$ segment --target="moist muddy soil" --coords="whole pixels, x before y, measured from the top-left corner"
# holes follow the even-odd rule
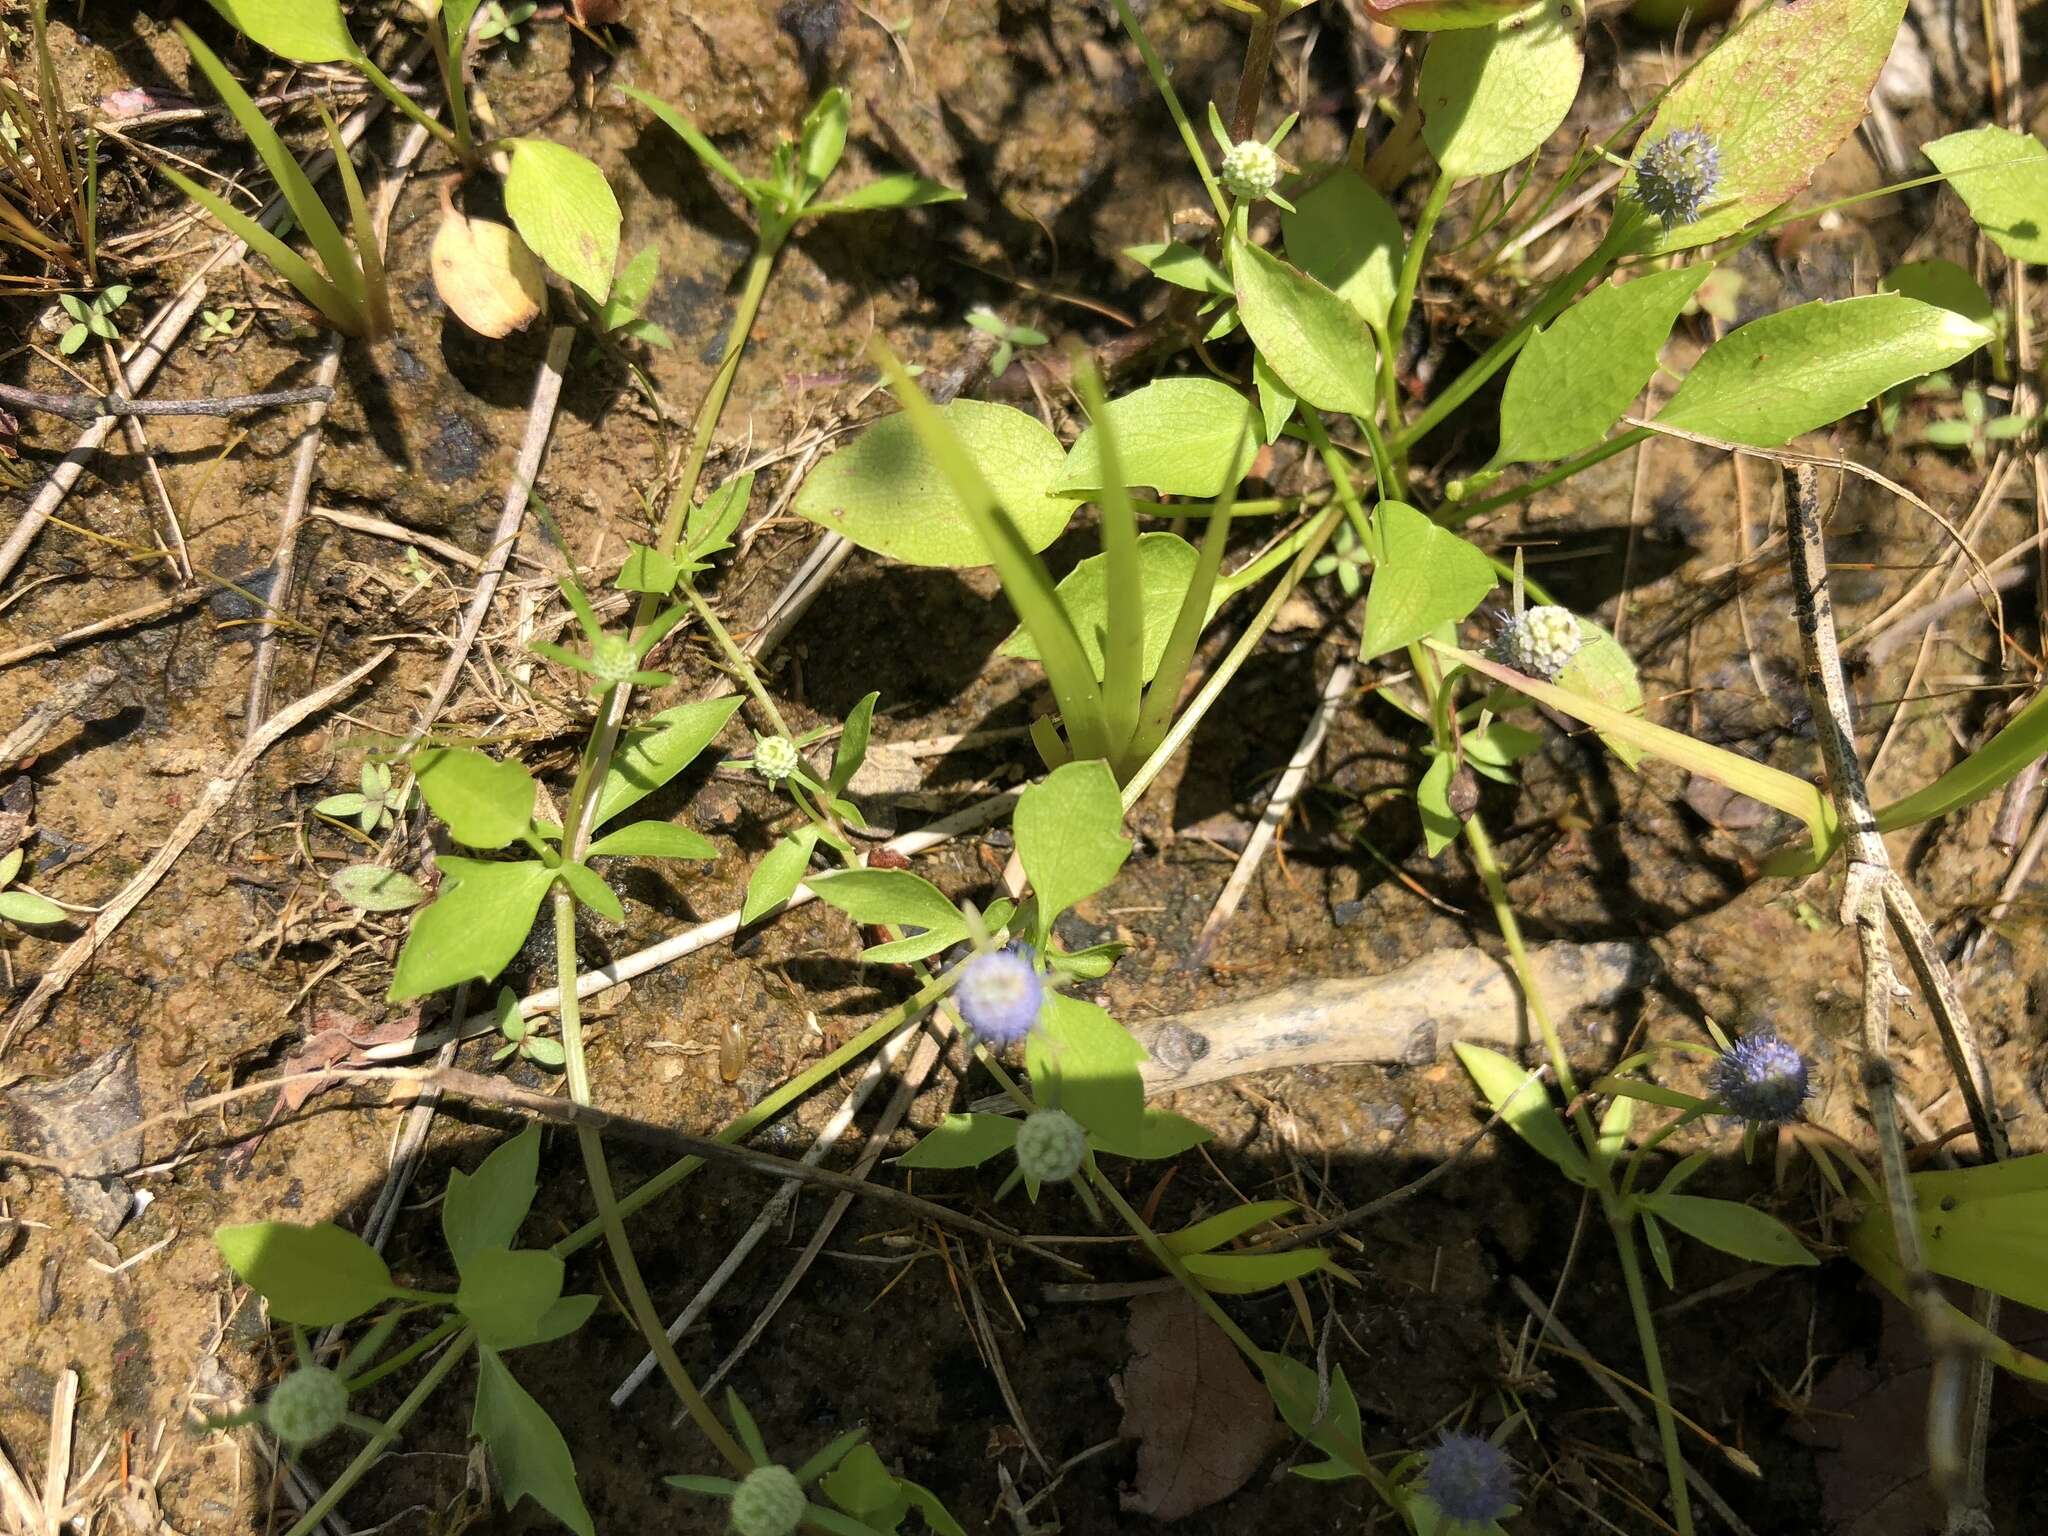
[[[801,475],[884,406],[865,349],[875,336],[938,375],[1036,407],[1066,435],[1072,404],[1030,359],[987,381],[976,304],[1045,331],[1058,346],[1110,343],[1167,301],[1118,250],[1165,237],[1202,200],[1158,99],[1104,7],[1026,0],[849,6],[640,0],[599,46],[557,17],[538,16],[486,59],[481,83],[507,132],[544,133],[596,158],[618,189],[626,250],[661,254],[649,315],[675,339],[634,357],[661,405],[579,338],[537,490],[584,568],[610,572],[659,496],[723,350],[748,232],[695,161],[614,88],[632,83],[680,105],[737,161],[761,166],[821,82],[845,82],[855,103],[847,177],[906,166],[967,191],[965,203],[830,222],[787,250],[741,366],[706,482],[757,469],[752,518],[715,599],[744,635],[820,535],[784,510]],[[317,518],[307,522],[273,695],[295,699],[393,643],[394,658],[260,761],[161,884],[0,1061],[0,1078],[102,1136],[291,1062],[322,1028],[404,1033],[383,999],[403,920],[361,915],[326,900],[327,877],[371,851],[310,811],[350,788],[366,746],[404,737],[442,666],[524,432],[546,325],[487,344],[443,310],[424,274],[447,163],[432,150],[395,205],[396,337],[345,349],[312,504],[401,525],[413,547]],[[39,1477],[54,1392],[77,1371],[76,1474],[102,1518],[184,1533],[272,1531],[295,1515],[254,1436],[194,1433],[194,1420],[257,1397],[289,1363],[209,1241],[216,1225],[261,1218],[360,1224],[383,1187],[403,1105],[334,1094],[267,1132],[265,1098],[156,1128],[127,1187],[145,1201],[19,1169],[0,1173],[0,1434],[10,1460]],[[863,1423],[971,1531],[1145,1531],[1127,1429],[1130,1301],[1157,1277],[1128,1245],[1077,1246],[1096,1292],[1031,1260],[858,1201],[734,1377],[772,1446],[793,1459]],[[1513,1442],[1526,1511],[1511,1526],[1530,1533],[1664,1530],[1655,1437],[1613,1406],[1599,1375],[1639,1401],[1640,1358],[1607,1236],[1549,1164],[1501,1136],[1334,1250],[1348,1278],[1230,1302],[1262,1346],[1343,1367],[1376,1455],[1426,1447],[1446,1425],[1493,1430],[1511,1408],[1529,1416]],[[1484,893],[1457,851],[1427,858],[1405,791],[1422,761],[1403,717],[1371,696],[1370,672],[1339,710],[1309,788],[1237,916],[1204,964],[1192,956],[1270,782],[1293,752],[1358,616],[1333,583],[1297,600],[1138,811],[1123,877],[1070,918],[1069,942],[1131,946],[1095,996],[1127,1023],[1455,949],[1499,950]],[[1575,1058],[1597,1070],[1636,1042],[1771,1025],[1812,1053],[1815,1122],[1868,1150],[1857,1087],[1855,952],[1826,883],[1762,879],[1761,859],[1791,834],[1784,822],[1660,764],[1621,769],[1590,737],[1547,725],[1520,784],[1483,800],[1531,940],[1647,941],[1661,962],[1648,990],[1567,1021]],[[301,417],[155,419],[146,431],[202,585],[211,596],[171,615],[0,668],[0,734],[100,666],[114,676],[17,766],[34,790],[33,880],[44,893],[95,906],[160,846],[243,739],[254,609],[217,581],[266,593]],[[1696,1426],[1688,1452],[1750,1530],[1908,1532],[1931,1528],[1911,1327],[1846,1263],[1761,1269],[1689,1244],[1656,1291],[1675,1406]],[[1654,717],[1810,776],[1817,772],[1770,470],[1666,439],[1480,525],[1479,538],[1618,633],[1636,656]],[[873,802],[877,822],[903,831],[1030,773],[1035,668],[997,654],[1013,621],[990,572],[910,569],[855,553],[779,647],[767,679],[795,729],[836,722],[878,689],[877,741],[1003,731],[926,759],[917,796]],[[911,991],[903,972],[863,965],[846,921],[816,905],[606,995],[592,1027],[596,1102],[685,1131],[726,1122]],[[1482,1119],[1454,1061],[1311,1068],[1218,1084],[1167,1099],[1215,1131],[1205,1151],[1130,1168],[1124,1187],[1160,1226],[1280,1196],[1325,1216],[1382,1195],[1459,1153]],[[607,1397],[642,1353],[606,1265],[572,1264],[571,1287],[605,1299],[572,1339],[516,1358],[572,1447],[600,1531],[722,1529],[717,1506],[662,1488],[714,1459],[656,1380],[616,1410]],[[2031,584],[2006,594],[2003,657],[1983,612],[1950,616],[1856,677],[1878,800],[1906,792],[1982,739],[2033,668]],[[164,526],[142,455],[114,439],[0,595],[0,652],[120,614],[179,590],[155,532]],[[562,670],[523,659],[564,554],[531,517],[444,728],[515,749],[560,794],[572,770],[588,698]],[[1734,322],[1806,299],[1864,291],[1899,260],[1971,261],[1973,234],[1937,188],[1863,204],[1735,255]],[[743,776],[710,765],[649,805],[711,834],[717,863],[604,871],[625,900],[623,925],[592,925],[585,963],[625,954],[736,905],[781,822],[775,801]],[[509,1516],[469,1453],[466,1372],[342,1506],[350,1528],[447,1532],[547,1527],[530,1503]],[[250,157],[212,119],[114,140],[105,214],[145,316],[214,245],[147,172],[148,155],[246,170]],[[1986,935],[1967,997],[2024,1150],[2040,1150],[2047,967],[2031,886]],[[218,396],[305,382],[326,343],[265,266],[216,271],[208,300],[251,322],[231,340],[186,338],[152,390]],[[1268,114],[1305,113],[1293,152],[1306,164],[1341,154],[1353,108],[1396,46],[1332,0],[1284,33]],[[69,99],[98,115],[118,92],[200,96],[167,13],[122,3],[52,19]],[[1883,611],[1930,562],[1954,558],[1942,530],[1878,486],[1851,480],[1834,515],[1831,550],[1845,629]],[[661,1202],[633,1230],[645,1275],[667,1314],[721,1262],[773,1190],[750,1175],[711,1170]],[[1990,803],[1893,844],[1945,941],[1961,941],[1994,899],[2009,867]],[[1240,1490],[1175,1523],[1186,1532],[1383,1528],[1362,1484],[1310,1482],[1279,1435]],[[444,1103],[387,1249],[394,1270],[422,1288],[452,1283],[433,1204],[452,1168],[471,1168],[513,1123]],[[1669,1147],[1716,1155],[1695,1189],[1764,1203],[1824,1240],[1841,1213],[1811,1163],[1703,1126]],[[1588,90],[1541,168],[1555,171],[1578,130],[1605,134],[1676,67],[1669,40],[1612,18],[1589,36]],[[746,1334],[823,1215],[808,1192],[681,1342],[701,1380]],[[1514,303],[1517,285],[1452,259],[1423,292],[1410,357],[1452,369]],[[1157,2],[1147,22],[1188,101],[1229,100],[1242,34],[1220,7]],[[1990,1478],[2001,1531],[2048,1505],[2040,1398],[2001,1383]],[[1983,469],[1960,456],[1845,427],[1833,445],[1959,517],[1980,494]],[[1911,143],[1983,117],[1981,73],[1931,66],[1886,109]],[[1961,1121],[1938,1044],[1914,1016],[1900,1017],[1902,1088],[1930,1125]],[[530,1239],[544,1243],[591,1214],[573,1141],[550,1135]],[[977,834],[919,860],[948,894],[984,903],[1000,890],[1004,835]],[[4,309],[5,377],[47,390],[67,382],[34,302]],[[75,438],[75,427],[26,418],[8,523]],[[1433,483],[1488,456],[1484,401],[1425,446]],[[84,928],[0,932],[16,998]],[[1100,1236],[1055,1193],[991,1213],[1032,1232]],[[665,654],[678,679],[651,710],[723,685],[699,638]],[[847,1081],[804,1102],[760,1143],[799,1151],[839,1105]],[[1871,151],[1853,139],[1821,173],[1816,198],[1881,185]],[[199,5],[172,6],[250,80],[270,66]],[[1999,552],[2035,531],[2016,488],[1985,520],[1979,548]],[[922,1128],[991,1087],[941,1073],[910,1116]],[[993,1182],[920,1175],[918,1193],[985,1212]],[[1535,1337],[1519,1280],[1560,1315],[1584,1354]],[[1570,224],[1527,254],[1544,272],[1579,255]],[[1061,567],[1094,548],[1085,516],[1049,556]],[[1283,451],[1260,472],[1277,493],[1308,483]],[[324,1486],[354,1451],[326,1444],[306,1469]],[[1722,321],[1689,316],[1675,341],[1696,354]],[[544,985],[554,958],[537,943],[514,966]],[[45,1134],[16,1102],[9,1139]],[[659,1162],[617,1157],[622,1186]]]

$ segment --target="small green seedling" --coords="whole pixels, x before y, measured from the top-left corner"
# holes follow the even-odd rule
[[[520,41],[519,27],[533,16],[538,8],[534,0],[523,0],[508,7],[495,0],[486,0],[479,13],[476,35],[479,40],[486,41],[502,36],[508,42],[516,43]]]
[[[218,310],[202,308],[200,316],[202,328],[196,344],[204,348],[214,343],[234,339],[236,332],[237,307],[227,304]]]
[[[119,340],[119,332],[113,320],[114,313],[126,304],[131,290],[127,284],[116,284],[108,287],[87,302],[77,295],[68,293],[59,295],[60,306],[73,323],[65,330],[58,343],[59,352],[67,356],[77,353],[92,336],[111,342]]]
[[[24,851],[17,847],[0,858],[0,919],[17,924],[41,926],[63,922],[67,915],[62,907],[30,889],[15,884],[24,862]]]
[[[598,309],[595,323],[608,336],[641,342],[663,349],[672,348],[672,339],[663,327],[643,317],[643,311],[658,274],[658,247],[649,245],[642,248],[617,275],[610,295]]]
[[[998,345],[989,363],[990,378],[1000,378],[1008,369],[1018,348],[1044,346],[1048,341],[1046,334],[1032,327],[1011,324],[989,309],[977,308],[967,315],[968,324],[978,330],[997,339]]]
[[[316,803],[314,809],[319,815],[336,818],[354,818],[364,834],[375,833],[403,810],[410,794],[410,787],[394,795],[392,767],[385,763],[366,757],[359,772],[359,791],[330,796]]]
[[[560,1042],[535,1033],[521,1013],[517,998],[509,989],[500,988],[494,1008],[494,1022],[501,1038],[506,1042],[494,1051],[492,1059],[497,1063],[503,1063],[515,1056],[549,1068],[560,1069],[565,1063],[565,1051]]]

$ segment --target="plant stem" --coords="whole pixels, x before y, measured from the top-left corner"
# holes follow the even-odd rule
[[[711,1408],[680,1361],[648,1293],[622,1219],[599,1132],[591,1126],[578,1125],[577,1138],[611,1256],[633,1319],[647,1340],[679,1401],[735,1472],[745,1475],[755,1464]],[[574,900],[565,889],[558,888],[553,895],[561,1028],[569,1093],[575,1104],[590,1105],[591,1098],[580,1018],[580,1003],[575,991],[576,967]]]
[[[1646,1383],[1652,1398],[1670,1490],[1674,1516],[1680,1536],[1691,1536],[1693,1527],[1684,1460],[1661,1358],[1661,1351],[1637,1252],[1633,1222],[1609,1203],[1607,1213],[1619,1257],[1645,1369]]]
[[[1652,434],[1648,428],[1634,428],[1554,467],[1506,492],[1471,502],[1446,502],[1436,510],[1435,519],[1441,527],[1454,528],[1478,516],[1518,502],[1567,479],[1636,445]]]
[[[476,1340],[473,1328],[464,1327],[398,1406],[342,1472],[291,1527],[285,1536],[311,1536],[343,1497],[377,1463],[413,1417],[439,1387],[456,1363],[466,1356]]]
[[[1442,172],[1432,187],[1406,249],[1386,328],[1387,343],[1397,350],[1402,342],[1432,235],[1447,202],[1453,183],[1450,173]],[[1386,404],[1390,414],[1398,411],[1398,401],[1390,398]],[[1390,417],[1398,423],[1398,415]]]
[[[1508,332],[1497,340],[1395,437],[1393,445],[1397,451],[1405,452],[1481,388],[1498,370],[1512,360],[1533,332],[1567,307],[1585,283],[1613,263],[1622,252],[1630,226],[1617,222],[1592,254],[1553,283]]]
[[[1159,57],[1144,29],[1132,11],[1128,0],[1115,0],[1116,9],[1123,26],[1138,48],[1144,64],[1171,117],[1208,193],[1220,228],[1229,224],[1229,206],[1214,176],[1195,130],[1189,121]]]
[[[779,736],[790,738],[791,732],[777,705],[760,680],[758,673],[709,604],[704,600],[689,577],[684,575],[678,582],[679,588],[727,659],[730,668],[749,690]]]

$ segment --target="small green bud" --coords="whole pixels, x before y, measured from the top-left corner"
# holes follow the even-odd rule
[[[756,737],[754,767],[756,772],[773,784],[787,779],[797,771],[801,764],[799,753],[794,743],[785,737]]]
[[[639,669],[639,661],[630,642],[623,637],[607,635],[601,638],[593,647],[592,661],[596,678],[608,687],[628,683]]]
[[[348,1390],[339,1375],[325,1367],[306,1366],[292,1372],[281,1380],[263,1407],[264,1422],[283,1444],[294,1449],[318,1442],[339,1426],[347,1410]]]
[[[781,1465],[765,1465],[755,1469],[742,1480],[731,1501],[731,1523],[738,1536],[789,1536],[796,1531],[804,1516],[807,1500],[794,1474]]]
[[[1276,151],[1257,139],[1247,139],[1232,146],[1223,158],[1220,179],[1226,191],[1239,202],[1252,202],[1269,196],[1279,183],[1280,165]]]
[[[1025,1174],[1044,1184],[1072,1179],[1080,1171],[1087,1149],[1086,1133],[1080,1124],[1065,1112],[1053,1109],[1041,1109],[1027,1116],[1019,1128],[1015,1148],[1019,1165]]]

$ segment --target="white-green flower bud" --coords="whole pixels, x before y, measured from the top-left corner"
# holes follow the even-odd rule
[[[1082,1126],[1065,1112],[1054,1109],[1042,1109],[1029,1114],[1019,1127],[1015,1147],[1018,1163],[1025,1174],[1044,1184],[1072,1179],[1080,1171],[1087,1149],[1086,1134]]]
[[[264,1422],[283,1444],[294,1449],[320,1441],[339,1426],[347,1410],[348,1390],[338,1374],[322,1366],[305,1366],[290,1373],[281,1380],[263,1407]]]
[[[755,1469],[742,1480],[731,1501],[731,1524],[738,1536],[789,1536],[796,1531],[804,1516],[807,1500],[794,1474],[781,1465],[765,1465]]]
[[[756,737],[754,763],[755,771],[768,781],[777,783],[788,778],[798,770],[801,760],[795,744],[786,737]]]
[[[1569,610],[1558,606],[1545,605],[1531,608],[1503,629],[1495,645],[1495,657],[1510,667],[1546,680],[1556,680],[1584,644],[1581,624]]]
[[[1269,196],[1277,186],[1280,175],[1280,164],[1276,151],[1258,139],[1247,139],[1232,146],[1223,158],[1220,179],[1226,191],[1239,202],[1251,202]]]
[[[623,637],[607,635],[599,639],[593,647],[592,658],[594,674],[598,681],[609,687],[629,682],[639,669],[639,661],[630,642]]]

